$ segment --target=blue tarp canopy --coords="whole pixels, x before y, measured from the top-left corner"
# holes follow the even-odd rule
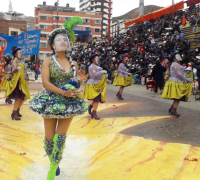
[[[92,31],[76,31],[75,29],[74,33],[80,35],[92,35]]]

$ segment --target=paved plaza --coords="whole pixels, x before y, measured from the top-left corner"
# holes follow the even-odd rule
[[[61,174],[56,180],[200,180],[200,121],[199,102],[195,102],[192,95],[189,103],[182,103],[178,110],[181,115],[179,119],[172,117],[168,113],[171,101],[163,100],[160,95],[146,90],[144,86],[134,85],[125,89],[123,97],[126,99],[122,101],[117,100],[115,95],[119,87],[108,85],[107,96],[107,102],[99,106],[98,114],[102,120],[92,120],[87,113],[81,116],[75,117],[69,129],[63,159],[60,164]],[[1,180],[46,180],[49,167],[49,161],[45,154],[43,147],[44,131],[43,119],[29,110],[29,105],[27,101],[21,111],[23,116],[21,121],[12,121],[10,116],[14,105],[5,105],[4,92],[0,92],[0,174]],[[42,89],[42,85],[40,82],[34,83],[29,83],[32,97]]]

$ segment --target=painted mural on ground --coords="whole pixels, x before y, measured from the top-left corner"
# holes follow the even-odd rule
[[[66,180],[108,180],[160,180],[195,180],[200,179],[200,173],[198,170],[200,167],[199,161],[193,161],[195,158],[200,159],[200,148],[190,146],[190,145],[170,143],[145,139],[142,137],[130,136],[118,133],[128,128],[144,123],[157,120],[161,120],[166,121],[167,116],[160,116],[134,117],[134,114],[129,114],[127,118],[125,114],[120,115],[120,108],[127,108],[127,103],[105,103],[99,107],[99,113],[103,114],[104,112],[111,113],[113,117],[104,118],[99,121],[91,120],[87,114],[74,118],[69,130],[64,153],[60,166],[61,170],[61,175],[55,179]],[[1,114],[0,119],[0,173],[1,180],[45,180],[48,172],[49,162],[43,149],[43,143],[44,134],[43,119],[29,110],[29,105],[24,105],[22,109],[23,118],[19,122],[10,120],[10,113],[12,106],[1,105],[0,110]]]

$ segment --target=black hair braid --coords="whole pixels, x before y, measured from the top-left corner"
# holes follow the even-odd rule
[[[51,45],[51,50],[53,51],[52,55],[55,55],[56,54],[55,50]]]

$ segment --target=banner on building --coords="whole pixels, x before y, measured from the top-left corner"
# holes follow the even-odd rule
[[[40,38],[41,30],[35,30],[31,31],[27,31],[20,34],[16,36],[10,36],[2,34],[0,34],[0,43],[2,44],[3,52],[4,55],[8,54],[12,55],[11,49],[13,46],[17,46],[21,48],[24,56],[31,55],[38,55],[39,51],[40,42]]]

